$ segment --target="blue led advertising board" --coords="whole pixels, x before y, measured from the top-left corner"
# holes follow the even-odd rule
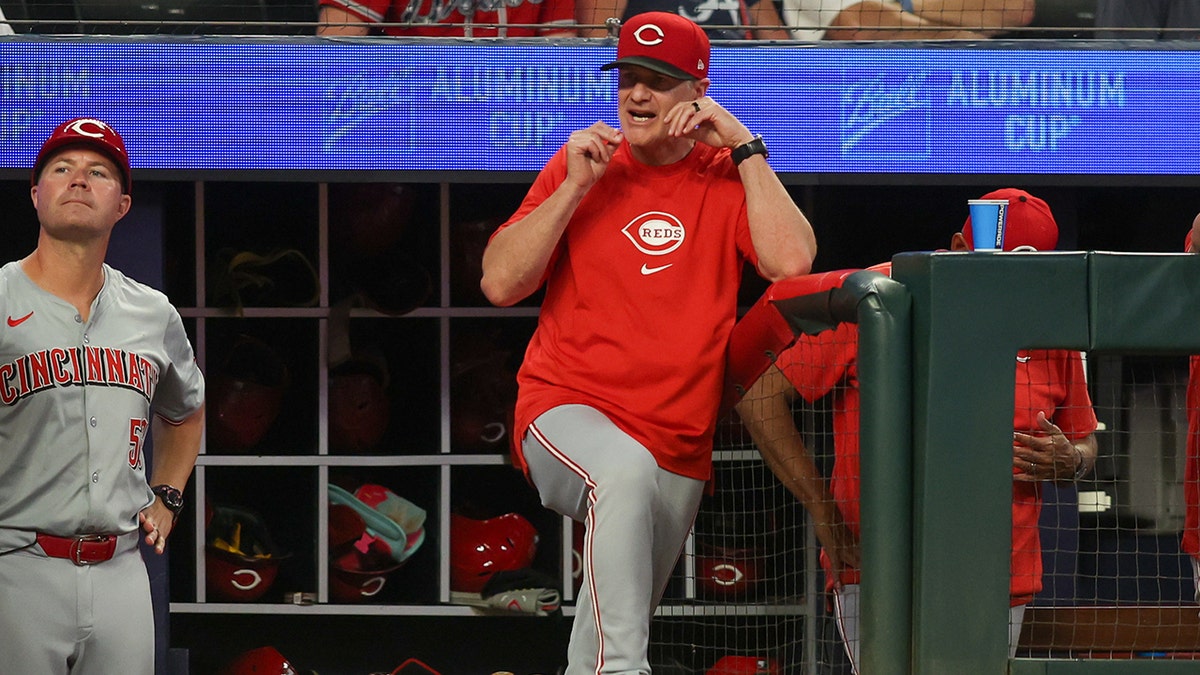
[[[600,120],[617,125],[615,74],[598,70],[615,55],[613,45],[579,40],[571,43],[288,39],[57,38],[14,36],[0,39],[0,169],[29,168],[40,142],[57,123],[74,116],[98,116],[126,136],[134,168],[194,171],[537,171],[572,131]],[[783,174],[979,174],[1194,175],[1200,171],[1200,51],[1064,47],[1030,48],[1009,43],[928,47],[724,44],[714,47],[710,94],[768,140],[773,167]]]

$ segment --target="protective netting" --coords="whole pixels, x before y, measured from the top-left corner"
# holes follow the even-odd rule
[[[1185,491],[1188,436],[1188,359],[1182,356],[1104,355],[1089,358],[1089,386],[1101,426],[1096,433],[1100,450],[1096,470],[1077,483],[1045,488],[1041,528],[1045,584],[1027,614],[1022,653],[1081,658],[1200,658],[1200,618],[1197,613],[1193,560],[1185,551],[1185,507],[1196,498],[1194,466],[1191,491]]]
[[[1185,534],[1185,506],[1197,500],[1196,467],[1191,466],[1191,488],[1187,491],[1188,357],[1080,353],[1067,350],[1021,350],[1017,353],[1014,430],[1029,434],[1036,448],[1058,434],[1085,449],[1090,434],[1098,449],[1095,465],[1065,444],[1056,466],[1049,455],[1030,455],[1015,444],[1010,631],[1010,651],[1017,657],[1116,659],[1200,659],[1200,626],[1194,566]],[[729,560],[748,549],[760,565],[746,563],[756,581],[736,597],[717,602],[724,618],[711,620],[677,610],[659,619],[664,665],[678,653],[706,656],[696,673],[713,667],[725,653],[770,659],[764,672],[848,673],[857,633],[857,574],[859,502],[857,327],[844,324],[814,336],[802,336],[749,391],[737,410],[743,415],[721,426],[718,455],[746,461],[718,462],[714,495],[706,501],[696,527],[696,550],[684,569],[697,580],[696,607],[710,608],[703,591],[708,569],[703,563],[712,521],[720,532],[734,532]],[[759,617],[753,631],[738,619],[749,612]],[[761,464],[745,457],[755,446],[763,449]],[[1037,423],[1037,410],[1048,412],[1052,428]]]
[[[834,419],[847,413],[848,386],[835,380],[826,391],[766,391],[763,382],[778,381],[779,371],[771,369],[747,395],[736,413],[722,420],[718,427],[712,494],[703,499],[693,539],[683,557],[676,598],[668,597],[655,622],[655,650],[652,661],[656,668],[678,668],[680,673],[845,673],[849,660],[839,637],[818,556],[817,531],[826,532],[829,517],[814,519],[799,498],[833,473],[835,449]],[[756,448],[752,432],[765,446],[783,443],[804,453],[783,460],[778,478]],[[809,500],[808,505],[820,514],[833,503]],[[779,361],[795,358],[786,351]]]

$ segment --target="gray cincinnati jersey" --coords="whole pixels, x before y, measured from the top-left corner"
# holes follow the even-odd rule
[[[0,552],[31,544],[37,531],[63,536],[84,533],[127,533],[137,530],[137,513],[154,501],[147,482],[143,453],[152,411],[169,422],[180,422],[200,408],[204,395],[204,382],[179,315],[164,294],[135,281],[105,264],[103,287],[92,305],[89,320],[84,323],[74,306],[36,286],[15,261],[0,268],[0,364]]]

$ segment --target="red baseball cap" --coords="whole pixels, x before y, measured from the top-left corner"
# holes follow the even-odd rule
[[[621,27],[616,60],[603,66],[600,70],[608,70],[625,65],[637,65],[674,78],[685,80],[698,80],[707,76],[710,57],[710,44],[707,34],[696,23],[678,14],[663,12],[645,12],[634,16]]]
[[[1049,251],[1056,249],[1058,238],[1058,227],[1049,207],[1043,200],[1025,191],[1013,188],[1003,188],[984,195],[979,199],[1008,200],[1008,207],[1004,230],[1003,251],[1012,251],[1019,248],[1023,250]],[[961,232],[969,245],[973,248],[971,218],[968,216]]]
[[[36,158],[31,177],[31,184],[36,184],[44,164],[60,149],[69,145],[85,145],[108,156],[122,172],[124,192],[131,193],[131,168],[127,152],[122,137],[106,123],[92,118],[76,118],[60,124],[43,144]]]

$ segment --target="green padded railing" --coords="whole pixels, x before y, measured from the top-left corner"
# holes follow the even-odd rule
[[[1200,257],[1181,254],[1060,253],[911,253],[898,255],[893,262],[893,278],[905,286],[912,299],[911,605],[908,614],[882,598],[893,596],[868,584],[887,570],[864,569],[863,675],[1104,674],[1196,673],[1200,666],[1194,661],[1133,661],[1009,659],[1007,646],[1011,457],[1004,449],[1011,444],[1016,350],[1020,348],[1062,348],[1096,351],[1181,354],[1200,351]],[[867,428],[863,429],[864,526],[869,512],[875,518],[879,491],[898,501],[884,486],[876,486],[866,465],[886,449],[868,446]],[[892,419],[887,400],[866,402],[867,377],[864,373],[863,423],[877,416]],[[874,547],[865,528],[864,549],[906,547],[883,532]],[[887,627],[908,625],[911,620],[911,643],[902,647]],[[1002,449],[992,454],[962,451],[990,444]],[[871,443],[887,443],[885,427]]]

